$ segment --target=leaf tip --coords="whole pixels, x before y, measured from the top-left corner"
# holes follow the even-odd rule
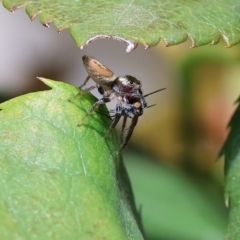
[[[192,46],[191,44],[190,49],[196,48],[196,46],[194,42],[192,42]]]
[[[189,34],[187,34],[188,38],[190,39],[192,44],[191,45],[190,47],[191,49],[196,47],[195,41],[191,35]]]
[[[212,40],[210,44],[211,45],[216,45],[218,42],[219,44],[220,38],[218,38],[213,40]]]
[[[58,33],[60,33],[64,30],[68,28],[69,27],[63,26],[57,28]]]
[[[31,21],[34,21],[37,16],[37,14],[33,14],[29,16]]]
[[[145,51],[146,50],[150,48],[150,45],[148,44],[144,44]]]
[[[169,47],[170,45],[168,41],[164,38],[162,38],[164,46],[165,47]]]
[[[18,7],[19,6],[14,6],[9,9],[8,10],[13,13],[15,13],[16,10],[22,6]]]
[[[228,44],[224,47],[227,48],[231,48],[231,44]]]
[[[50,28],[50,25],[51,21],[45,21],[47,22],[43,22],[42,25],[48,28]]]
[[[36,78],[41,81],[44,81],[45,78],[41,77],[39,77],[37,76]]]
[[[232,47],[231,46],[230,41],[229,43],[229,38],[226,36],[228,35],[226,35],[222,33],[223,34],[221,34],[224,41],[225,41],[226,45],[225,47],[228,48]]]
[[[54,86],[54,82],[56,82],[56,81],[41,77],[36,77],[37,79],[43,82],[43,83],[51,88],[54,88],[55,84]]]

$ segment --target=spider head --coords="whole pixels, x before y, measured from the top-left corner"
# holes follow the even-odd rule
[[[142,86],[140,81],[134,77],[130,76],[131,75],[127,75],[123,77],[120,77],[116,78],[116,79],[113,86],[113,90],[117,93],[123,95],[140,94],[140,91],[142,94],[141,87]]]

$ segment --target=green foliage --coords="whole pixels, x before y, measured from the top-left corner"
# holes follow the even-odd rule
[[[80,126],[76,126],[85,113],[96,100],[89,94],[74,98],[79,91],[76,87],[64,83],[41,79],[46,84],[53,90],[27,94],[0,104],[0,166],[1,170],[0,207],[0,225],[1,239],[114,239],[143,239],[134,218],[129,200],[132,196],[128,194],[125,187],[129,187],[122,161],[117,152],[120,146],[119,139],[115,132],[105,140],[104,135],[108,129],[110,121],[106,116],[94,113]],[[107,111],[104,105],[99,111]]]
[[[131,51],[135,46],[137,42],[143,43],[147,47],[154,46],[162,39],[166,46],[176,45],[190,38],[192,42],[192,47],[199,46],[206,44],[217,44],[222,37],[228,47],[232,46],[240,42],[240,31],[239,27],[240,11],[240,4],[238,0],[211,0],[196,1],[188,0],[183,1],[175,0],[138,0],[132,1],[128,0],[114,1],[103,0],[83,1],[74,1],[58,0],[54,1],[42,0],[35,1],[25,0],[2,0],[4,6],[11,11],[24,6],[28,15],[33,19],[38,15],[41,23],[48,25],[51,21],[59,31],[66,28],[70,28],[71,33],[78,46],[83,46],[89,43],[88,39],[110,38],[117,35],[117,39],[124,41],[129,45],[127,51]]]
[[[208,181],[197,184],[196,180],[177,170],[159,163],[147,155],[136,153],[128,156],[125,160],[126,165],[132,185],[137,207],[141,209],[142,222],[147,235],[150,239],[163,240],[167,239],[186,240],[191,240],[195,239],[202,240],[222,240],[225,233],[227,220],[226,216],[226,212],[223,206],[223,199],[221,193],[216,189],[216,185]]]
[[[240,183],[240,137],[239,139],[240,133],[240,111],[239,100],[237,100],[238,106],[229,124],[230,132],[221,153],[225,155],[225,173],[226,177],[225,200],[230,209],[229,221],[228,226],[227,235],[226,240],[233,240],[240,239],[239,219],[240,211],[240,187],[239,189]]]
[[[1,104],[0,119],[0,163],[1,173],[0,206],[0,225],[1,239],[29,238],[34,239],[114,239],[143,239],[133,216],[134,209],[132,203],[128,203],[129,195],[124,185],[128,183],[121,159],[117,154],[119,147],[119,138],[114,134],[107,139],[103,138],[109,125],[109,120],[104,116],[95,113],[85,121],[81,127],[77,127],[77,123],[95,100],[89,95],[74,99],[78,90],[66,84],[43,80],[53,90],[26,95]],[[40,22],[46,25],[52,22],[59,31],[68,28],[78,47],[82,47],[95,39],[104,38],[112,38],[128,43],[127,51],[133,50],[138,42],[143,43],[146,48],[154,46],[162,39],[166,46],[176,45],[190,38],[193,47],[208,44],[217,44],[221,38],[230,47],[240,42],[239,22],[240,18],[240,3],[236,0],[191,1],[168,0],[102,1],[56,1],[2,0],[4,6],[11,11],[23,6],[31,19],[39,16]],[[230,206],[230,217],[227,236],[228,240],[240,239],[239,223],[240,208],[239,179],[239,134],[240,108],[239,106],[230,123],[231,131],[222,151],[226,159],[226,201]],[[179,195],[189,190],[197,207],[193,209],[200,217],[196,225],[201,226],[204,231],[196,233],[204,239],[207,226],[200,218],[204,212],[197,212],[199,206],[211,213],[210,206],[198,200],[198,194],[183,180],[185,188],[179,185]],[[182,235],[191,238],[197,230],[193,227],[184,233],[181,223],[176,221],[173,237]],[[154,222],[148,226],[155,237],[159,237],[154,231],[154,224],[163,219],[157,216]],[[185,217],[186,203],[182,197],[180,216]],[[154,204],[150,204],[149,214],[156,214]],[[169,207],[164,215],[164,224],[168,221]],[[166,195],[162,191],[155,195],[156,199]],[[159,187],[159,181],[152,179],[156,184],[154,191]],[[207,219],[215,221],[216,217],[210,215]],[[172,178],[178,185],[179,177],[176,173],[176,179]],[[135,182],[142,188],[140,178]],[[212,236],[216,237],[219,232],[217,230]],[[193,222],[190,215],[189,225]],[[221,221],[217,227],[224,225]]]

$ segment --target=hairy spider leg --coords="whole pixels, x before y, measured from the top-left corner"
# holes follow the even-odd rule
[[[123,119],[122,128],[121,132],[121,136],[123,136],[123,135],[125,128],[127,120],[127,117],[129,117],[125,115]]]
[[[116,126],[120,119],[122,115],[121,112],[122,114],[122,105],[119,103],[117,103],[115,113],[114,119],[113,119],[108,131],[105,136],[105,138],[109,136],[109,135]]]
[[[122,135],[125,129],[126,124],[127,120],[127,118],[132,118],[132,116],[130,114],[132,113],[132,109],[134,108],[133,104],[128,104],[130,103],[125,104],[124,107],[119,103],[117,103],[114,117],[107,133],[105,136],[105,137],[109,136],[109,135],[116,126],[118,123],[122,115],[123,117],[124,115],[122,126],[121,135]],[[138,116],[140,116],[139,114]]]
[[[95,112],[104,116],[112,121],[114,116],[110,116],[107,111],[102,112],[104,111],[99,111],[95,110]]]
[[[90,87],[83,90],[81,88],[80,91],[77,95],[76,93],[76,97],[75,95],[74,98],[72,99],[74,99],[84,94],[85,93],[89,92],[94,89],[98,87],[98,85],[94,85]]]
[[[107,97],[103,98],[94,103],[90,109],[89,109],[85,115],[78,124],[78,126],[81,126],[87,117],[96,109],[99,105],[104,104],[111,101],[111,98],[110,97]]]
[[[118,152],[118,154],[123,150],[129,141],[132,135],[134,129],[137,124],[138,120],[139,115],[138,117],[138,115],[134,115],[133,117],[130,125],[129,128],[128,128],[123,132],[122,137],[122,145]]]
[[[90,78],[90,76],[88,75],[83,84],[78,87],[81,88],[85,86],[89,80]]]
[[[86,84],[90,78],[90,77],[89,75],[81,86],[79,86],[80,92],[78,93],[70,100],[68,101],[72,102],[72,100],[74,100],[78,97],[84,94],[85,93],[89,92],[94,89],[99,87],[98,85],[94,85],[90,87],[83,90],[84,89],[80,89],[85,85],[86,85]]]
[[[90,78],[90,76],[88,75],[83,84],[79,86],[80,91],[81,90],[75,97],[76,97],[85,93],[89,92],[94,89],[97,88],[99,88],[99,85],[97,84],[85,89],[82,89],[82,87],[84,87],[86,85]]]
[[[115,128],[119,121],[121,117],[121,114],[118,114],[116,113],[113,120],[112,121],[112,122],[109,128],[107,134],[106,132],[105,138],[109,136],[113,129]]]

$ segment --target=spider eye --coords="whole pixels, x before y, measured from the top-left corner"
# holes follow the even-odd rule
[[[130,83],[130,84],[134,84],[135,83],[139,85],[140,85],[140,81],[136,79],[136,78],[129,75],[127,75],[126,78]]]

